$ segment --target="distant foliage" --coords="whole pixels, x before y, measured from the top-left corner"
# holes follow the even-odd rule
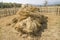
[[[21,4],[13,3],[4,3],[0,2],[0,8],[8,8],[17,7],[21,7]]]

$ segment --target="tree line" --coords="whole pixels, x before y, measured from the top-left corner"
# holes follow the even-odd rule
[[[0,8],[8,8],[17,7],[21,7],[21,4],[15,3],[4,3],[0,2]]]

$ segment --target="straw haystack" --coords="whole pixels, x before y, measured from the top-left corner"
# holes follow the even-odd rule
[[[21,9],[22,9],[18,11],[16,14],[18,15],[17,18],[14,19],[13,21],[14,23],[16,22],[16,24],[14,25],[15,30],[18,31],[19,33],[22,33],[22,34],[29,34],[30,35],[31,34],[31,35],[37,34],[41,29],[43,27],[43,25],[47,23],[47,20],[46,20],[47,18],[45,16],[37,14],[37,12],[35,13],[35,11],[37,11],[39,9],[35,7],[32,6],[29,6]],[[17,22],[16,20],[18,20]],[[15,19],[17,19],[15,20]],[[15,21],[15,22],[14,21]]]

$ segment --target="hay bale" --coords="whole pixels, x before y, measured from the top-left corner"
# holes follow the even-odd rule
[[[36,12],[37,13],[33,12],[37,10],[38,12],[38,8],[31,6],[27,6],[29,7],[21,8],[21,10],[19,10],[16,14],[18,15],[17,20],[13,19],[16,20],[12,22],[16,23],[15,26],[14,26],[17,31],[23,34],[32,34],[33,35],[39,32],[43,26],[47,23],[47,19],[46,21],[47,18],[43,15],[36,14],[38,13]],[[19,20],[18,21],[18,22],[15,21]]]

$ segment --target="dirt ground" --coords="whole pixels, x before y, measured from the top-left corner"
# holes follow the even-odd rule
[[[5,17],[0,19],[0,40],[60,40],[60,18],[59,20],[60,16],[55,15],[51,13],[45,13],[47,14],[43,14],[48,17],[48,20],[47,27],[43,32],[42,30],[41,36],[39,36],[35,38],[30,39],[30,37],[26,38],[22,37],[20,37],[19,33],[16,31],[15,30],[12,26],[13,24],[10,26],[9,25],[11,24],[7,25],[7,24],[12,22],[10,21],[17,16],[16,15],[10,16]]]

